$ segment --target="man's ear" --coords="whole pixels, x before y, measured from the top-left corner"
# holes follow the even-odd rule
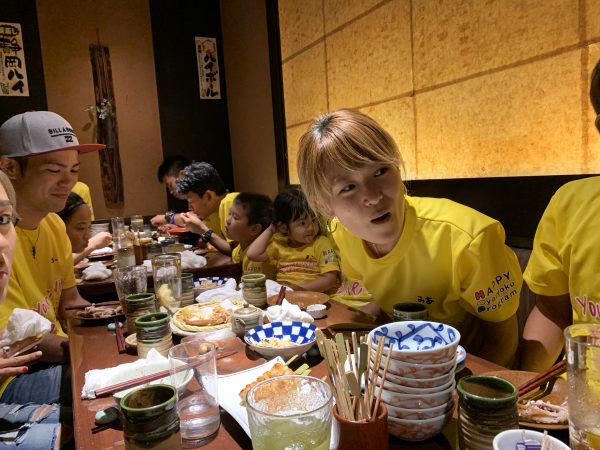
[[[21,169],[20,171],[20,166],[17,161],[11,158],[0,158],[0,168],[8,177],[11,181],[16,179],[18,175],[20,175]]]
[[[595,124],[596,127],[599,132],[600,132],[600,115],[599,113],[596,117]]]
[[[216,196],[215,192],[210,190],[206,190],[203,196],[207,202],[207,203],[211,204],[216,197]]]

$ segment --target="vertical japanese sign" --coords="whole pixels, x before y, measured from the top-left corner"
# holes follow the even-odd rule
[[[220,88],[220,84],[219,69],[217,51],[217,43],[215,38],[201,37],[196,37],[195,39],[200,88],[200,99],[221,99]]]
[[[21,28],[19,23],[0,22],[0,96],[29,96],[28,84]]]

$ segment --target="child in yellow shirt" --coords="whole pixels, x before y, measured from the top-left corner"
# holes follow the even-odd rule
[[[226,237],[231,240],[239,244],[233,249],[231,257],[234,263],[242,263],[243,274],[256,273],[264,273],[268,279],[274,279],[276,271],[275,267],[267,261],[263,262],[255,262],[248,259],[247,252],[249,245],[266,229],[270,226],[272,220],[273,210],[273,203],[271,199],[265,195],[259,194],[242,192],[236,196],[230,208],[225,224],[225,229]]]
[[[331,243],[327,237],[320,235],[320,227],[316,215],[310,208],[302,191],[295,189],[278,194],[274,202],[275,220],[248,248],[247,256],[250,260],[258,262],[271,262],[277,266],[276,281],[296,289],[321,292],[330,291],[338,286],[339,266],[336,254]]]

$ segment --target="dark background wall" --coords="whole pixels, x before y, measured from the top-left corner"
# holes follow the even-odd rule
[[[35,0],[2,0],[0,4],[0,20],[7,22],[20,23],[21,27],[29,87],[29,96],[0,96],[0,124],[14,115],[31,110],[47,110],[46,90],[45,86],[38,25]]]
[[[180,154],[197,161],[205,161],[214,165],[230,190],[234,190],[232,162],[229,133],[226,92],[225,88],[224,57],[221,30],[220,8],[218,0],[203,1],[191,0],[166,1],[150,0],[150,6],[160,119],[162,136],[163,152],[165,156]],[[219,67],[221,86],[221,99],[201,100],[199,94],[198,70],[195,49],[195,36],[212,37],[217,39]],[[169,205],[176,205],[170,197]]]

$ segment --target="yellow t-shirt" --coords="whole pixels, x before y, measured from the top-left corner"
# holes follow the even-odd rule
[[[268,261],[260,262],[251,261],[247,256],[247,248],[242,250],[240,244],[233,249],[231,258],[234,263],[242,263],[243,274],[260,273],[265,274],[266,278],[269,279],[274,280],[276,275],[276,267]]]
[[[423,198],[405,196],[405,224],[401,237],[390,253],[378,259],[370,257],[363,241],[348,230],[335,218],[332,224],[332,233],[339,250],[343,279],[343,283],[334,298],[355,307],[362,307],[373,299],[387,314],[392,315],[393,305],[400,302],[419,302],[427,305],[430,320],[441,322],[460,327],[470,314],[486,321],[502,321],[512,316],[518,308],[522,277],[517,258],[512,250],[504,244],[505,234],[503,228],[499,222],[463,205],[445,199]]]
[[[95,220],[92,202],[90,190],[87,184],[80,181],[78,181],[72,189],[72,192],[78,194],[89,207],[91,212],[91,221]]]
[[[17,226],[17,245],[10,276],[6,298],[0,306],[0,328],[5,326],[13,308],[32,309],[48,319],[52,324],[52,332],[61,336],[66,336],[57,317],[59,303],[63,289],[71,288],[76,285],[74,275],[71,244],[66,233],[64,222],[55,213],[49,213],[40,223],[36,230],[25,230]],[[32,252],[35,246],[35,258]]]
[[[234,193],[229,193],[222,199],[218,210],[207,217],[204,221],[208,228],[213,230],[214,233],[218,234],[221,238],[226,239],[225,234],[225,225],[230,208],[235,198],[239,194],[236,192]]]
[[[340,270],[338,259],[331,242],[327,237],[321,235],[317,236],[314,242],[301,247],[289,247],[287,243],[287,238],[277,232],[273,237],[267,248],[270,263],[276,266],[276,282],[288,282],[297,285],[304,281],[311,281],[316,279],[325,273]]]
[[[600,177],[592,177],[570,182],[559,188],[550,201],[538,225],[530,258],[523,277],[531,290],[537,294],[547,296],[570,295],[574,323],[587,322],[600,323],[600,252],[598,234],[600,227]]]

